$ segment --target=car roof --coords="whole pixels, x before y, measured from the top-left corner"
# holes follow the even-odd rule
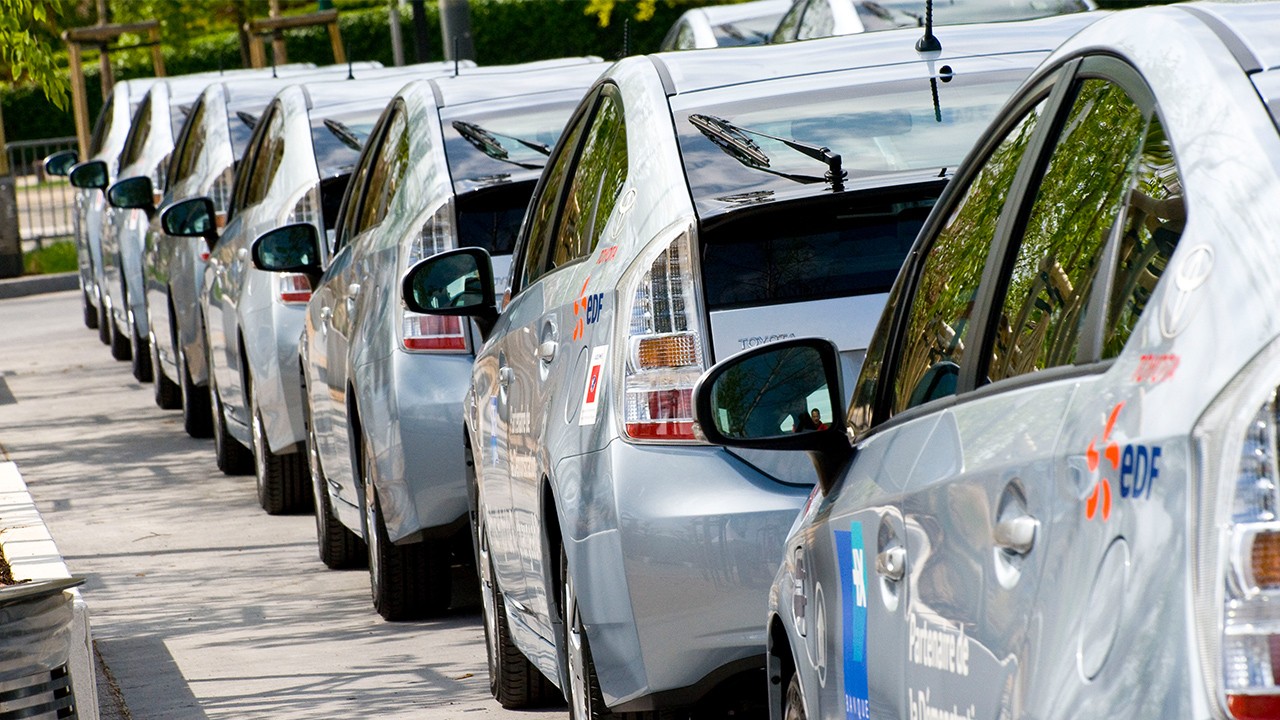
[[[915,49],[915,40],[921,36],[921,30],[914,28],[818,39],[788,44],[660,53],[648,56],[661,74],[668,96],[766,80],[912,62],[927,59],[943,60],[966,56],[1045,51],[1054,49],[1068,36],[1096,21],[1102,13],[1078,13],[1015,24],[964,25],[937,27],[933,30],[943,46],[940,53],[921,53]],[[1017,27],[1017,32],[1000,32],[1003,27]]]
[[[1179,10],[1192,13],[1206,22],[1232,50],[1246,72],[1280,68],[1280,42],[1276,42],[1280,34],[1280,5],[1273,3],[1230,4],[1220,3],[1196,3],[1172,6]],[[1223,29],[1233,34],[1238,43],[1223,35]]]
[[[542,63],[533,63],[525,65],[499,66],[509,69],[505,72],[491,73],[470,72],[454,76],[428,79],[439,107],[452,107],[472,103],[504,98],[538,94],[580,87],[584,94],[592,82],[601,75],[606,66],[599,57],[583,57],[578,64],[548,66]]]

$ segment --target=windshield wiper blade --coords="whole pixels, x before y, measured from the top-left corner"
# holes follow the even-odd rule
[[[820,147],[799,141],[780,137],[736,125],[720,117],[693,113],[689,118],[690,123],[724,151],[750,167],[801,182],[826,182],[832,185],[833,190],[841,191],[846,174],[841,167],[841,156],[825,147]],[[777,141],[792,149],[827,165],[828,171],[825,177],[788,174],[772,170],[769,156],[747,135],[753,135]]]
[[[512,140],[541,154],[549,156],[551,152],[551,147],[545,144],[489,130],[470,122],[455,120],[451,124],[461,136],[482,152],[490,157],[529,169],[541,169],[542,165],[517,161],[510,159],[508,149],[496,138],[500,137]]]
[[[324,126],[340,141],[352,149],[358,151],[362,150],[363,145],[367,135],[362,137],[346,125],[334,119],[325,119],[323,122]]]
[[[237,111],[236,115],[238,119],[251,129],[255,128],[258,121],[259,117],[244,111]]]

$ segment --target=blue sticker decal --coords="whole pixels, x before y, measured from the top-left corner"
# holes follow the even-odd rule
[[[860,522],[851,522],[850,531],[834,531],[835,545],[840,571],[844,669],[845,717],[849,720],[870,720],[866,653],[867,607],[867,582],[862,527]]]
[[[491,421],[490,423],[491,437],[490,441],[492,462],[495,467],[499,464],[498,447],[499,447],[498,428],[498,421],[499,417],[498,410],[499,399],[495,396],[490,398],[490,405],[489,412]]]

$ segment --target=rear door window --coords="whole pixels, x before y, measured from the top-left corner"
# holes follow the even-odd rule
[[[547,272],[587,256],[594,250],[626,180],[628,159],[624,115],[620,98],[615,90],[607,86],[602,93],[576,165],[552,249]]]

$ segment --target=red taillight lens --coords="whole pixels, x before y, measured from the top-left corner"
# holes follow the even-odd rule
[[[306,303],[310,300],[312,292],[309,278],[305,275],[292,273],[278,275],[277,279],[279,290],[279,295],[281,302],[288,304]]]
[[[626,433],[633,438],[656,440],[671,439],[690,440],[694,439],[692,416],[692,390],[688,388],[678,388],[628,394],[628,401],[642,403],[647,406],[640,412],[627,412]]]
[[[462,319],[456,316],[438,316],[418,315],[406,312],[404,317],[402,342],[405,349],[415,351],[466,351],[467,347]]]
[[[1238,720],[1273,720],[1280,717],[1280,696],[1272,695],[1227,695],[1228,710]]]

